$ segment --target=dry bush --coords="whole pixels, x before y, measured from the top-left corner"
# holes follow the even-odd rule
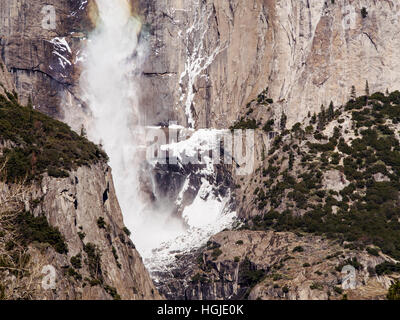
[[[25,211],[25,200],[29,194],[31,187],[25,184],[24,181],[10,185],[0,181],[0,299],[30,299],[34,298],[40,279],[40,270],[39,266],[33,264],[30,260],[30,255],[26,246],[23,246],[19,240],[15,222],[17,215]],[[4,169],[4,165],[0,169],[0,175]]]

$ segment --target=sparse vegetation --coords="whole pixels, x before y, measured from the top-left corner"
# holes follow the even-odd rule
[[[265,124],[262,129],[266,132],[270,132],[274,130],[273,125],[274,127],[274,121],[275,120],[271,119],[269,120],[265,123]]]
[[[191,282],[194,283],[207,283],[208,281],[207,277],[203,274],[198,273],[192,277]]]
[[[106,229],[106,225],[107,226],[103,217],[99,217],[97,220],[97,224],[100,229]]]
[[[215,260],[223,253],[221,249],[217,248],[216,248],[212,251],[211,255],[213,259],[214,260]]]
[[[3,154],[0,158],[0,165],[5,165],[5,169],[0,178],[4,181],[11,182],[20,181],[26,178],[26,182],[36,179],[40,179],[42,174],[46,172],[51,176],[59,178],[68,177],[68,171],[83,165],[89,165],[98,161],[108,160],[107,156],[100,148],[71,130],[68,125],[53,119],[31,108],[22,106],[18,102],[16,95],[7,92],[7,97],[0,94],[0,140],[9,142],[15,147],[3,150]]]
[[[212,250],[218,248],[222,247],[221,246],[220,244],[212,241],[208,241],[207,244],[207,248],[208,250]]]
[[[82,278],[81,274],[77,272],[74,268],[69,267],[67,270],[66,274],[70,277],[71,277],[78,281],[82,280]]]
[[[257,103],[262,105],[271,104],[273,103],[273,101],[272,99],[268,97],[268,94],[269,88],[267,88],[259,94],[257,98]]]
[[[336,271],[341,272],[344,266],[349,265],[353,266],[356,270],[361,270],[363,267],[361,263],[360,264],[355,256],[354,258],[350,259],[350,258],[344,261],[337,266],[335,267]]]
[[[251,219],[244,227],[256,230],[274,230],[312,233],[349,242],[373,255],[380,254],[374,248],[397,259],[400,259],[400,213],[398,206],[400,183],[400,144],[398,138],[400,119],[400,91],[385,94],[378,92],[368,96],[357,97],[356,90],[352,87],[350,100],[342,107],[334,107],[332,102],[326,110],[323,106],[320,113],[311,118],[309,132],[313,131],[314,135],[306,135],[300,124],[296,124],[289,135],[285,133],[276,137],[270,150],[264,161],[266,167],[261,167],[262,179],[255,190],[255,208],[260,214]],[[342,190],[337,191],[324,188],[324,176],[331,172],[336,172],[341,182],[346,184]],[[341,127],[341,123],[350,120],[352,129],[346,133]],[[328,137],[322,129],[332,125],[333,129]],[[369,93],[369,86],[366,82],[365,92]],[[281,209],[282,203],[286,209]],[[352,137],[344,139],[346,135]]]
[[[343,289],[339,287],[335,286],[334,289],[334,290],[337,294],[342,295],[343,293]]]
[[[47,219],[43,216],[35,217],[31,214],[27,212],[17,215],[16,220],[17,229],[21,237],[22,242],[26,244],[33,242],[47,243],[53,247],[58,253],[67,253],[68,249],[63,237],[57,228],[55,228],[49,225]]]
[[[367,18],[368,14],[368,12],[366,8],[364,7],[362,7],[361,12],[362,17],[363,19]]]
[[[95,244],[91,243],[88,243],[84,245],[84,250],[87,255],[87,262],[89,269],[90,273],[93,278],[101,280],[102,279],[101,260],[101,255],[99,250]]]
[[[391,286],[389,289],[387,296],[387,299],[390,300],[400,300],[400,281],[395,281]]]
[[[131,231],[126,227],[124,227],[123,230],[125,234],[129,237],[131,235]]]
[[[256,268],[247,257],[242,262],[239,267],[239,284],[243,287],[247,287],[248,289],[245,295],[247,297],[251,290],[254,286],[262,281],[266,276],[265,270],[261,270]]]
[[[78,269],[82,268],[82,257],[81,253],[80,253],[75,256],[71,257],[70,261],[72,266],[76,269]]]
[[[400,272],[400,263],[394,264],[396,263],[388,262],[383,262],[375,267],[375,271],[377,275],[389,275],[393,273],[397,273]]]
[[[310,284],[310,289],[313,290],[323,290],[323,286],[322,284],[317,282],[313,282],[311,286]]]
[[[304,252],[304,248],[301,246],[296,246],[292,251],[293,253],[298,252]]]
[[[113,245],[112,248],[112,253],[116,262],[118,268],[121,269],[122,266],[121,265],[119,261],[119,259],[116,248]]]
[[[44,216],[40,217],[35,217],[31,214],[24,211],[26,195],[30,192],[31,188],[23,183],[8,185],[6,190],[4,183],[0,181],[0,189],[5,190],[0,198],[0,299],[24,300],[34,298],[38,290],[36,279],[42,276],[39,269],[35,268],[36,262],[31,257],[30,247],[37,248],[47,248],[52,246],[61,253],[65,253],[67,248],[58,230],[50,226]]]
[[[369,247],[366,249],[369,254],[375,256],[379,256],[379,250],[375,248]]]
[[[121,300],[121,298],[116,289],[117,288],[112,287],[108,285],[105,285],[104,288],[107,293],[111,295],[111,297],[115,300]]]
[[[236,122],[233,126],[230,127],[231,130],[237,130],[242,129],[240,130],[252,129],[256,129],[260,126],[256,123],[258,122],[254,119],[249,119],[241,118],[240,120]]]
[[[83,240],[86,236],[86,234],[84,232],[78,231],[78,233],[77,233],[80,239]]]

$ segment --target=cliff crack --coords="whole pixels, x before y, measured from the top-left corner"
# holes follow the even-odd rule
[[[377,52],[378,52],[378,49],[376,44],[373,40],[371,36],[366,32],[363,32],[364,36],[365,34],[374,46]]]
[[[10,70],[13,74],[16,71],[23,71],[28,72],[39,73],[44,75],[48,77],[61,85],[66,86],[70,86],[73,84],[68,82],[63,82],[57,79],[48,73],[43,71],[39,69],[39,64],[38,66],[30,68],[27,68],[11,67]]]
[[[147,77],[151,77],[164,76],[168,76],[177,75],[177,72],[171,72],[168,71],[164,72],[143,72],[143,75]]]

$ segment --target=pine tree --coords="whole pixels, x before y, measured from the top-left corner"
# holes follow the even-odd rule
[[[86,130],[83,124],[82,123],[81,130],[81,134],[80,132],[81,137],[85,137],[86,139],[87,135]]]
[[[355,100],[357,96],[355,87],[354,84],[351,88],[351,99],[354,100]]]
[[[397,280],[395,283],[393,283],[389,289],[387,296],[387,299],[390,300],[400,300],[400,281]]]
[[[289,170],[292,170],[293,168],[293,166],[295,158],[294,153],[291,151],[289,155]]]
[[[325,126],[326,122],[326,114],[324,105],[321,105],[321,111],[318,116],[318,128],[319,130],[323,130]]]
[[[280,126],[281,131],[284,131],[286,129],[287,117],[285,113],[283,111],[282,113],[281,119]]]
[[[327,112],[327,120],[330,121],[334,119],[334,106],[333,101],[331,101]]]
[[[31,109],[33,109],[33,106],[31,96],[29,96],[28,101],[27,107]]]
[[[368,80],[366,80],[365,93],[368,98],[370,95],[369,85]]]
[[[311,119],[311,124],[315,124],[317,120],[317,118],[316,113],[314,113]]]

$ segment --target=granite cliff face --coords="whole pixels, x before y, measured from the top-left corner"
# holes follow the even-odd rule
[[[69,260],[73,257],[81,254],[84,261],[86,245],[90,242],[97,247],[101,260],[99,268],[104,284],[115,288],[122,299],[155,299],[160,298],[153,284],[138,252],[126,233],[121,211],[116,196],[110,168],[103,163],[90,168],[82,167],[70,174],[70,178],[64,179],[44,178],[40,188],[32,192],[33,199],[43,199],[32,211],[37,214],[44,212],[50,224],[58,228],[65,238],[69,249],[67,255],[61,256],[49,250],[45,253],[47,264],[57,266],[62,280],[57,285],[56,295],[50,297],[54,299],[106,299],[111,296],[105,292],[103,285],[93,286],[77,281],[62,278],[62,267],[69,264]],[[83,268],[79,271],[83,278],[91,278],[91,271],[82,262]]]
[[[308,113],[318,112],[322,104],[328,105],[331,100],[337,105],[344,103],[349,97],[351,86],[355,85],[357,92],[362,94],[367,79],[372,92],[398,89],[399,67],[398,39],[395,35],[399,32],[399,1],[361,1],[287,0],[221,1],[217,0],[203,1],[153,1],[142,2],[143,11],[150,31],[150,56],[144,72],[143,86],[149,94],[144,97],[143,103],[148,106],[150,120],[170,118],[184,124],[191,122],[197,127],[227,127],[235,121],[240,110],[268,86],[274,103],[274,110],[278,118],[283,110],[288,116],[288,126],[305,119]],[[366,8],[366,17],[361,14],[362,7]]]
[[[398,50],[399,1],[356,1],[290,0],[218,1],[161,1],[146,1],[131,1],[144,20],[142,41],[146,42],[148,54],[141,81],[143,92],[141,102],[145,107],[147,122],[151,124],[173,120],[199,128],[210,127],[226,128],[235,121],[240,110],[268,86],[277,118],[283,110],[288,116],[288,125],[304,120],[309,112],[319,111],[321,104],[327,105],[332,99],[336,106],[347,100],[353,84],[360,94],[368,80],[372,91],[397,90],[399,61]],[[38,1],[34,3],[22,0],[1,3],[0,10],[1,55],[7,68],[12,72],[17,91],[24,102],[31,96],[35,106],[46,113],[62,118],[61,100],[81,106],[78,87],[80,51],[86,34],[92,27],[90,17],[94,1]],[[48,30],[41,27],[46,14],[41,12],[45,5],[55,5],[57,21],[56,29]],[[361,14],[362,7],[366,8],[366,17]]]
[[[69,0],[55,1],[42,1],[15,0],[11,1],[3,1],[0,5],[0,40],[1,56],[7,69],[11,72],[16,89],[22,102],[26,104],[30,97],[35,108],[54,117],[62,118],[62,111],[61,102],[67,97],[78,105],[80,100],[74,100],[77,76],[75,64],[79,59],[80,40],[84,39],[86,30],[90,29],[90,21],[85,10],[90,4],[86,1],[73,1]]]
[[[104,162],[88,167],[82,167],[70,172],[70,178],[54,178],[46,175],[39,184],[21,187],[15,200],[18,208],[30,212],[37,217],[45,216],[50,225],[58,229],[64,239],[68,252],[61,253],[45,242],[34,242],[28,246],[25,252],[30,258],[25,267],[29,272],[28,276],[16,277],[8,271],[9,265],[4,265],[5,257],[1,250],[3,267],[0,275],[4,298],[11,299],[25,298],[34,299],[73,299],[96,300],[119,299],[157,299],[161,298],[154,286],[140,256],[127,233],[114,189],[110,168]],[[13,185],[1,183],[1,200],[8,199],[15,189]],[[48,266],[54,270],[54,284],[50,287],[43,286],[43,281],[50,276]],[[2,234],[0,243],[3,244],[5,216],[2,212],[1,217]]]

